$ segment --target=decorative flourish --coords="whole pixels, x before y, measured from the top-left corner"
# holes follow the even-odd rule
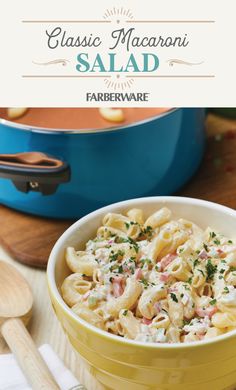
[[[61,64],[62,66],[66,66],[70,61],[66,59],[56,59],[51,61],[45,62],[38,62],[34,61],[32,62],[36,65],[48,66],[46,65],[54,65]]]
[[[176,64],[182,65],[193,66],[200,65],[204,63],[203,61],[201,62],[191,62],[185,61],[178,59],[171,59],[166,61],[168,62],[166,63],[169,63],[169,66],[174,66]]]
[[[120,80],[116,80],[105,78],[104,81],[108,89],[113,89],[114,91],[118,90],[122,90],[123,91],[128,88],[131,88],[133,83],[134,83],[134,79],[130,78],[127,80],[128,79]]]
[[[104,12],[103,18],[106,20],[112,20],[115,18],[117,23],[120,23],[122,19],[123,20],[131,20],[134,18],[132,13],[130,9],[126,9],[122,7],[118,8],[114,7],[110,9],[106,9],[105,14]]]

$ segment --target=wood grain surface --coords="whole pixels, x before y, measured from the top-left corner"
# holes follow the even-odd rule
[[[21,273],[17,271],[15,267],[3,261],[0,261],[0,331],[25,375],[34,390],[60,390],[32,339],[25,326],[31,318],[33,302],[33,297],[31,289],[28,283]]]
[[[235,209],[236,207],[236,121],[221,118],[216,116],[210,115],[207,122],[207,131],[208,135],[206,151],[201,165],[198,171],[185,187],[178,192],[178,195],[203,199],[222,204]]]
[[[38,350],[35,345],[29,333],[23,323],[21,319],[17,318],[13,318],[4,322],[1,328],[1,332],[4,338],[11,350],[14,356],[17,361],[19,366],[24,374],[27,381],[31,386],[33,390],[60,390],[59,387]]]
[[[55,242],[60,236],[74,221],[60,221],[32,216],[33,215],[27,215],[0,205],[0,242],[13,258],[25,264],[37,267],[45,268],[47,263],[50,252]]]
[[[87,390],[105,390],[105,388],[96,381],[92,375],[86,364],[75,351],[70,344],[63,330],[52,309],[47,288],[47,284],[45,272],[44,270],[29,267],[14,261],[4,249],[0,247],[0,259],[10,263],[18,269],[27,280],[30,285],[33,292],[34,301],[32,318],[28,328],[34,341],[38,347],[41,345],[46,343],[51,345],[51,346],[65,364],[72,372],[80,382],[86,386]],[[0,354],[9,353],[9,348],[1,336],[0,337]]]

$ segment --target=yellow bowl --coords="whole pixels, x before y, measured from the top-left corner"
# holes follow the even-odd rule
[[[160,344],[136,342],[119,337],[98,329],[78,317],[64,302],[60,293],[60,287],[64,279],[69,273],[64,257],[64,251],[67,246],[74,246],[81,249],[86,241],[95,235],[96,230],[101,224],[103,216],[108,212],[125,212],[132,207],[141,207],[147,216],[164,205],[171,209],[174,217],[182,217],[193,221],[204,228],[210,226],[232,238],[236,230],[236,211],[217,204],[195,199],[172,197],[151,197],[125,201],[100,209],[88,215],[75,223],[59,238],[50,255],[47,273],[51,300],[57,316],[74,347],[89,364],[96,378],[108,389],[118,390],[210,390],[234,389],[236,382],[236,330],[211,340],[181,344]]]

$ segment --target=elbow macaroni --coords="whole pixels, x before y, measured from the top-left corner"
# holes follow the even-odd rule
[[[71,307],[79,301],[80,301],[82,296],[90,290],[92,286],[92,283],[88,281],[83,279],[82,274],[76,273],[74,273],[67,277],[64,281],[61,287],[62,294],[64,299],[67,304]]]
[[[169,209],[164,207],[145,219],[143,211],[137,208],[129,209],[125,215],[110,212],[103,217],[102,225],[98,228],[96,237],[88,241],[84,249],[78,251],[74,248],[68,246],[65,256],[67,264],[72,273],[62,283],[61,290],[63,298],[67,304],[82,319],[101,329],[119,336],[142,342],[166,343],[182,343],[202,340],[218,336],[236,328],[236,245],[230,240],[208,227],[204,232],[192,222],[183,219],[173,220]]]
[[[74,248],[68,247],[66,251],[66,259],[68,267],[74,272],[84,274],[87,276],[92,276],[94,271],[97,267],[98,265],[96,261],[95,262],[95,258],[92,254],[88,254],[85,252],[81,252],[83,251],[76,252]]]
[[[139,282],[133,278],[129,278],[127,281],[126,287],[123,294],[119,297],[117,298],[113,298],[107,305],[107,310],[113,317],[118,316],[119,312],[123,309],[129,309],[133,307],[135,303],[138,299],[141,293],[142,289],[142,288]]]

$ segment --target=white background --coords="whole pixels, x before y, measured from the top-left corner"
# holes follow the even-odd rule
[[[236,0],[219,1],[215,0],[174,0],[116,1],[110,0],[90,1],[72,0],[68,1],[56,0],[42,0],[38,1],[26,0],[1,0],[0,29],[0,46],[1,50],[0,65],[0,106],[42,106],[60,107],[93,106],[159,106],[192,107],[196,106],[218,107],[236,107],[236,51],[235,47],[236,27],[235,19],[236,11]],[[131,88],[122,92],[150,92],[149,103],[106,103],[86,102],[86,92],[115,92],[111,88],[107,89],[103,78],[23,78],[22,75],[79,75],[75,68],[77,54],[82,51],[94,54],[94,49],[62,48],[51,50],[47,47],[45,29],[52,29],[53,24],[24,24],[21,20],[102,20],[105,10],[113,7],[131,9],[135,20],[215,20],[215,24],[144,24],[128,25],[136,28],[136,35],[143,36],[147,35],[152,36],[167,35],[178,36],[187,33],[190,41],[188,48],[149,48],[144,51],[156,53],[160,59],[160,67],[156,73],[158,75],[178,75],[182,76],[201,75],[214,75],[214,78],[145,78],[135,79]],[[109,36],[112,30],[123,27],[115,24],[58,24],[72,35],[87,35],[91,33],[102,37],[104,44],[97,50],[105,56],[108,50]],[[36,65],[32,61],[45,62],[64,57],[70,61],[66,67],[60,64],[44,66]],[[172,68],[166,61],[173,58],[194,62],[203,62],[202,65],[191,66],[175,64]],[[120,48],[119,54],[124,59],[127,55],[124,48]],[[140,49],[133,49],[132,53],[140,53]]]

